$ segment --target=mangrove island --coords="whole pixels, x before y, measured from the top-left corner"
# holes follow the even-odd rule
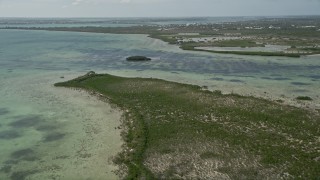
[[[127,57],[126,60],[129,61],[149,61],[152,59],[144,56],[129,56],[131,57]]]
[[[96,74],[92,72],[70,81],[54,84],[59,86],[84,89],[104,97],[108,102],[117,106],[123,110],[122,135],[125,144],[122,151],[113,161],[120,166],[119,173],[126,179],[240,179],[269,179],[297,178],[316,179],[319,174],[319,154],[318,150],[319,144],[319,113],[253,97],[242,96],[235,94],[222,95],[220,91],[211,91],[205,90],[199,86],[170,82],[164,80],[141,78],[126,78],[105,74]]]

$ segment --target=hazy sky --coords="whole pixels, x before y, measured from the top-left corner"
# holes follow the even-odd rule
[[[154,17],[207,16],[255,16],[284,15],[320,15],[320,0],[0,0],[0,17]]]

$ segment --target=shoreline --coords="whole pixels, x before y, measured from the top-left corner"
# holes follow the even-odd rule
[[[99,115],[93,114],[91,115],[95,116],[94,121],[87,121],[90,119],[86,119],[82,125],[85,136],[76,147],[78,156],[78,160],[80,164],[75,166],[73,165],[70,166],[71,170],[65,169],[66,179],[80,176],[89,178],[102,179],[106,178],[111,179],[121,179],[117,173],[119,171],[119,167],[113,163],[113,159],[122,151],[123,141],[119,134],[121,134],[120,123],[123,115],[123,111],[109,103],[108,101],[89,91],[78,89],[69,89],[67,88],[60,91],[72,92],[76,99],[84,99],[88,107],[90,107],[94,112],[105,111]],[[86,171],[81,171],[82,167],[86,169]]]
[[[113,163],[114,158],[122,151],[122,147],[124,142],[120,134],[122,133],[121,126],[124,111],[108,102],[108,100],[103,98],[97,94],[83,89],[65,88],[58,88],[53,86],[52,83],[50,88],[58,89],[53,91],[65,92],[64,94],[68,96],[73,96],[75,101],[68,105],[69,106],[75,103],[84,105],[85,111],[89,113],[84,118],[82,122],[82,134],[84,135],[83,139],[79,141],[77,153],[78,158],[76,158],[78,162],[76,166],[70,164],[71,171],[66,169],[64,173],[66,174],[65,178],[71,178],[78,177],[82,173],[81,177],[86,178],[102,179],[106,178],[111,179],[120,179],[118,172],[120,167]],[[65,76],[65,79],[71,79],[78,76],[72,72],[71,76]],[[82,167],[86,169],[86,171],[81,171]]]
[[[61,80],[59,74],[63,73],[66,79],[75,77],[81,73],[59,72],[42,74],[41,78],[35,75],[14,78],[15,85],[22,83],[24,89],[29,89],[33,92],[27,92],[23,91],[18,94],[16,94],[17,98],[22,97],[21,102],[29,102],[29,107],[35,109],[30,112],[21,112],[21,117],[30,117],[30,121],[40,119],[41,121],[34,127],[27,127],[23,129],[23,136],[6,143],[4,140],[2,144],[6,148],[2,150],[3,156],[2,158],[4,167],[0,166],[0,178],[6,179],[18,176],[21,178],[42,179],[58,178],[59,179],[73,179],[77,177],[99,179],[121,179],[116,173],[118,167],[111,161],[115,156],[122,151],[123,140],[120,135],[121,131],[119,128],[123,112],[85,91],[53,87],[53,83]],[[24,161],[23,159],[14,164],[7,163],[13,157],[9,153],[22,151],[21,150],[29,152],[33,154],[34,160]],[[2,170],[6,167],[11,167],[12,171],[7,173]],[[16,117],[19,115],[9,114],[8,120],[11,116]]]

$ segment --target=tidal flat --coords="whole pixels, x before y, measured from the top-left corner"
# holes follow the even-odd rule
[[[2,125],[0,129],[1,154],[0,159],[0,179],[11,179],[15,180],[32,179],[85,179],[89,178],[100,179],[119,179],[115,172],[118,168],[111,163],[113,157],[117,155],[121,150],[122,140],[121,140],[119,127],[122,114],[120,110],[110,106],[84,91],[76,91],[69,89],[54,88],[52,84],[60,79],[58,74],[54,73],[40,76],[32,76],[20,77],[16,79],[10,77],[7,82],[2,81],[3,84],[10,83],[9,80],[15,80],[15,89],[2,89],[2,93],[15,93],[15,97],[2,97],[2,105],[9,107],[4,114],[0,117]],[[75,76],[65,74],[65,78],[71,78]],[[23,88],[23,92],[17,93],[21,89],[18,88]],[[23,83],[28,81],[28,85]]]
[[[84,89],[108,100],[111,104],[115,104],[125,112],[122,124],[123,129],[122,136],[125,142],[123,150],[114,161],[120,166],[119,174],[128,179],[209,179],[213,178],[222,179],[264,179],[303,178],[311,179],[319,177],[319,159],[318,148],[320,144],[318,138],[320,117],[319,113],[277,103],[270,101],[252,97],[241,96],[236,94],[222,95],[220,91],[208,91],[199,86],[176,83],[152,78],[126,78],[103,74],[90,73],[72,80],[55,84],[55,86]]]

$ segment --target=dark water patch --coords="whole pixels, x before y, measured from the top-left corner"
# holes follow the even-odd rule
[[[40,125],[35,128],[35,129],[39,131],[45,132],[49,131],[53,131],[53,130],[57,129],[57,127],[52,125]]]
[[[318,65],[309,65],[305,67],[307,70],[314,71],[312,70],[316,71],[319,71],[320,70],[320,66]]]
[[[304,78],[308,76],[301,74],[297,75],[299,77],[304,77]]]
[[[292,85],[303,86],[312,85],[310,83],[296,82],[291,82]]]
[[[9,113],[9,110],[6,108],[0,108],[0,115],[4,115]]]
[[[273,78],[267,77],[261,77],[261,79],[272,80],[273,80]]]
[[[17,131],[13,130],[7,130],[5,131],[1,131],[0,134],[0,139],[8,140],[13,139],[20,137],[21,137],[21,133]]]
[[[28,148],[27,149],[23,149],[15,151],[16,152],[11,153],[11,158],[16,159],[28,161],[33,161],[37,160],[37,156],[36,158],[34,151],[32,149]]]
[[[312,75],[308,77],[311,77],[309,78],[320,80],[320,75]]]
[[[272,74],[269,76],[283,76],[280,74]]]
[[[121,51],[122,57],[117,57],[115,52],[111,51],[110,52],[104,51],[98,52],[93,50],[92,52],[89,52],[88,58],[90,60],[84,60],[77,62],[77,66],[82,65],[94,69],[98,68],[106,69],[111,67],[126,68],[137,70],[145,69],[152,70],[163,70],[171,72],[181,71],[182,72],[207,73],[221,73],[225,74],[234,73],[258,73],[262,71],[266,71],[278,69],[288,67],[282,67],[277,64],[261,64],[243,60],[241,61],[224,61],[216,59],[211,56],[204,56],[188,55],[181,53],[170,53],[166,52],[164,53],[145,51],[134,50],[132,51]],[[151,61],[147,63],[128,63],[124,61],[125,57],[133,54],[143,54],[147,56],[158,57],[162,60],[160,61]]]
[[[4,165],[1,169],[0,167],[0,172],[9,173],[11,172],[12,166],[10,165]]]
[[[10,177],[11,180],[23,180],[27,179],[28,176],[41,172],[38,170],[28,170],[26,171],[17,171],[12,173]]]
[[[20,119],[9,124],[11,126],[17,128],[21,128],[32,127],[40,123],[41,122],[43,122],[43,120],[40,116],[36,116],[32,115],[33,116],[29,116],[21,118]]]
[[[255,76],[245,75],[237,75],[237,77],[251,78],[257,78]]]
[[[180,73],[173,71],[170,73],[175,74],[180,74]]]
[[[244,83],[244,81],[236,79],[232,79],[228,81],[232,82],[243,83]]]
[[[274,78],[274,80],[282,81],[287,80],[293,80],[289,78],[280,77],[278,78]]]
[[[261,79],[273,80],[280,81],[291,80],[293,79],[282,77],[278,77],[274,78],[268,77],[261,77]]]
[[[210,80],[221,81],[225,80],[222,78],[210,78]]]
[[[19,160],[13,159],[8,159],[10,160],[6,160],[4,163],[4,164],[9,165],[14,165],[19,163]]]
[[[59,133],[55,132],[57,133],[52,133],[46,136],[43,141],[46,142],[50,142],[59,140],[63,138],[64,138],[65,134],[61,133]]]
[[[146,71],[142,69],[138,69],[135,71],[139,72]]]

